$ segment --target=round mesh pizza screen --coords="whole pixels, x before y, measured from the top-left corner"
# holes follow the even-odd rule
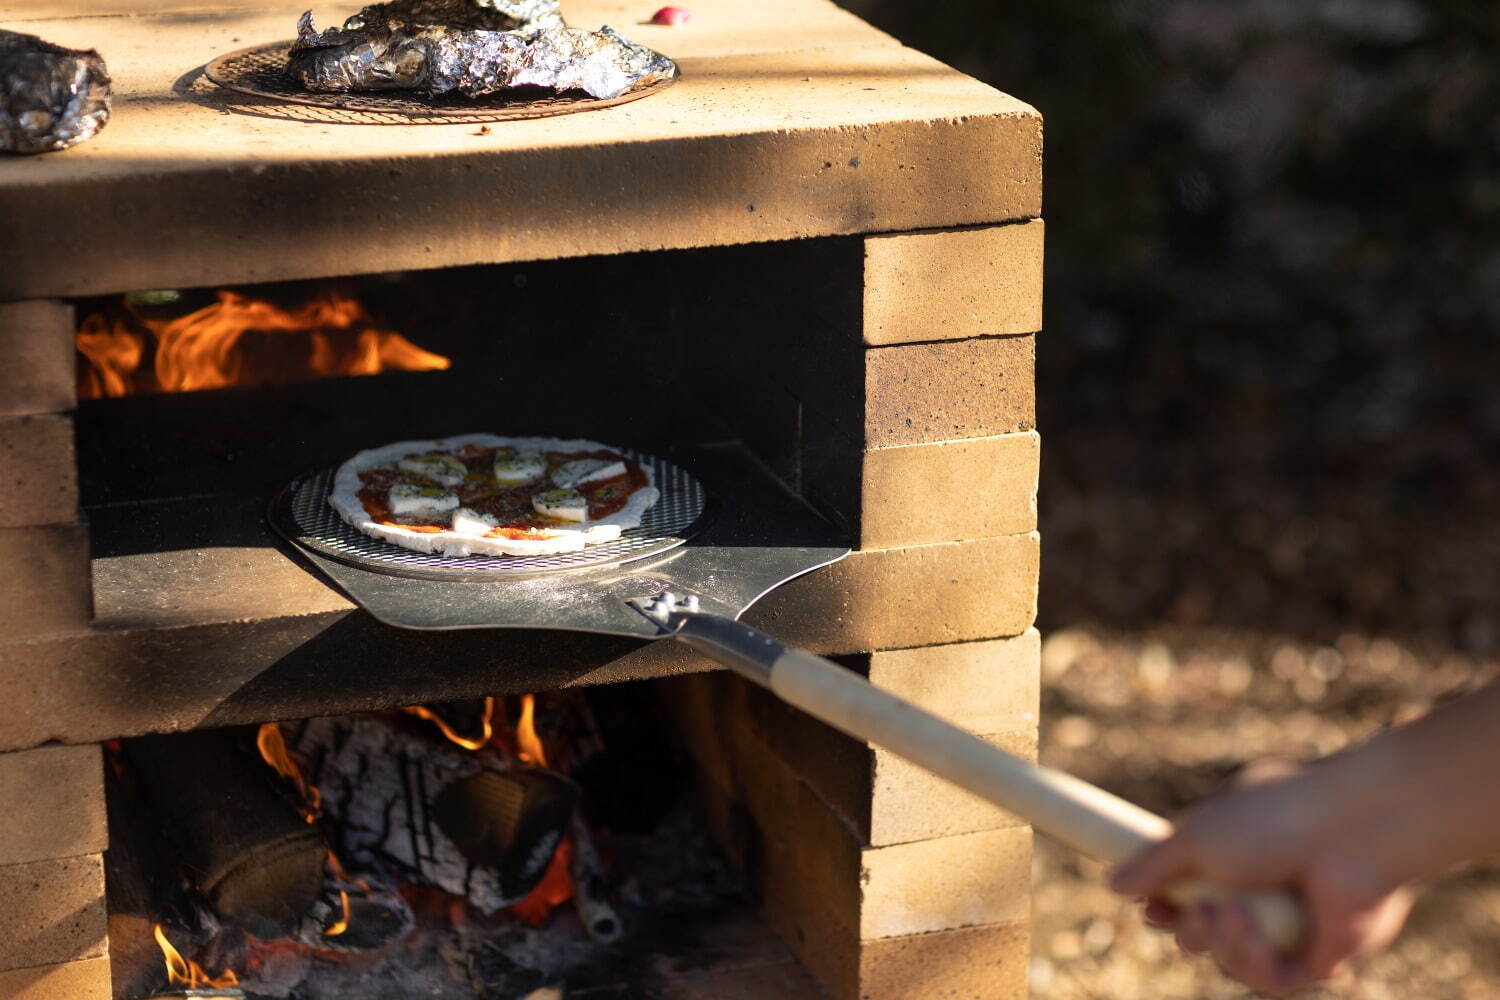
[[[204,75],[219,87],[281,105],[301,106],[300,117],[306,120],[338,124],[451,124],[455,122],[490,122],[538,118],[595,110],[635,101],[670,86],[676,78],[662,80],[610,99],[596,99],[580,91],[561,95],[533,88],[474,98],[458,95],[431,97],[412,91],[322,93],[309,91],[285,68],[291,40],[250,47],[217,57],[204,68]]]
[[[542,556],[446,556],[412,551],[363,534],[346,523],[327,501],[336,470],[328,469],[292,483],[284,493],[272,515],[290,519],[293,540],[314,552],[355,566],[395,575],[447,579],[493,580],[498,577],[546,573],[629,562],[659,554],[683,544],[692,533],[705,508],[706,497],[701,484],[684,470],[662,459],[627,450],[621,451],[650,470],[662,497],[644,513],[640,527],[625,530],[616,541],[590,546],[581,551]]]

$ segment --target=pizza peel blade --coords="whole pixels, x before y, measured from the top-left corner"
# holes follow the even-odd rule
[[[481,569],[438,579],[423,564],[463,561],[420,557],[349,529],[325,502],[326,471],[295,482],[282,491],[268,512],[271,524],[315,568],[378,620],[395,627],[426,630],[501,628],[549,628],[651,639],[663,637],[662,629],[629,603],[673,590],[697,595],[703,608],[735,619],[770,591],[793,578],[842,559],[850,551],[834,527],[737,446],[694,449],[690,454],[691,476],[663,458],[631,453],[654,467],[664,509],[685,498],[697,497],[671,525],[676,534],[626,561],[554,571],[487,573]],[[563,559],[515,559],[483,561],[521,566],[566,563]]]

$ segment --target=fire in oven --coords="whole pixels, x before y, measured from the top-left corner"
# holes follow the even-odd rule
[[[795,980],[801,978],[786,951],[752,915],[743,878],[709,843],[670,724],[672,691],[629,684],[592,691],[559,691],[114,741],[105,748],[111,811],[116,820],[109,866],[111,952],[120,996],[387,998],[554,997],[631,989],[663,996],[681,985],[674,965],[712,968],[728,943]]]

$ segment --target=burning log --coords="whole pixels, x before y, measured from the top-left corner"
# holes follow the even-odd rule
[[[502,894],[520,899],[535,885],[559,839],[558,833],[568,822],[576,804],[577,792],[573,785],[546,771],[521,770],[506,772],[486,771],[449,784],[433,801],[431,813],[437,824],[469,861],[497,870]]]
[[[143,737],[127,743],[127,756],[161,824],[177,847],[181,870],[221,917],[264,939],[279,936],[294,928],[303,913],[322,892],[327,847],[316,828],[308,823],[282,792],[275,773],[262,762],[243,730],[211,730],[172,736]]]
[[[438,743],[386,717],[359,716],[308,720],[288,740],[307,780],[319,788],[324,822],[336,832],[342,855],[354,870],[385,871],[465,897],[482,912],[491,913],[522,900],[543,876],[573,813],[577,792],[572,783],[554,773],[524,766],[487,746],[471,750],[452,742]]]

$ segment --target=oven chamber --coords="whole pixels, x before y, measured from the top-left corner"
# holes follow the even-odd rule
[[[722,40],[689,38],[684,81],[652,102],[674,100],[686,134],[634,143],[627,131],[600,141],[593,124],[563,126],[547,176],[571,162],[578,191],[543,185],[518,218],[484,217],[533,152],[501,145],[400,167],[399,189],[427,184],[428,219],[401,219],[402,239],[328,252],[347,236],[340,191],[310,158],[295,164],[324,198],[299,243],[269,220],[288,198],[276,165],[245,180],[213,225],[191,220],[190,201],[238,182],[217,166],[161,195],[158,218],[103,225],[92,243],[57,221],[86,212],[89,197],[124,199],[130,186],[108,179],[85,195],[69,173],[91,148],[37,185],[34,164],[0,164],[0,205],[22,239],[0,259],[0,340],[15,361],[0,373],[0,567],[14,584],[0,601],[0,805],[13,820],[0,835],[0,996],[78,999],[111,996],[102,853],[111,847],[100,743],[123,738],[640,681],[683,754],[703,823],[759,901],[759,916],[818,989],[834,997],[1025,996],[1030,833],[1022,823],[786,708],[677,646],[538,630],[415,633],[379,625],[298,560],[264,523],[270,495],[291,478],[386,441],[480,430],[586,437],[639,448],[712,473],[728,504],[765,489],[794,493],[833,525],[856,552],[768,595],[746,617],[779,639],[826,654],[1013,751],[1034,751],[1037,683],[1033,337],[1040,325],[1039,123],[1036,113],[819,6],[789,1],[770,15],[846,33],[823,52],[725,51]],[[383,325],[453,362],[451,368],[78,401],[75,336],[80,321],[129,290],[171,287],[200,303],[222,288],[294,304],[334,287],[357,298]],[[342,163],[365,199],[391,198],[390,167],[367,151]],[[828,100],[807,123],[782,122],[789,66]],[[774,964],[748,962],[707,995],[765,995]],[[852,101],[881,69],[922,85],[885,107]],[[741,88],[747,132],[727,133],[705,80]],[[230,141],[306,125],[229,115]],[[649,198],[603,198],[650,164],[657,187]],[[489,188],[452,183],[462,165],[492,170]],[[678,175],[670,160],[690,145],[705,157]],[[25,24],[67,45],[76,26]],[[156,37],[147,17],[110,28]],[[217,25],[196,45],[227,51]],[[239,254],[211,253],[236,232]]]

